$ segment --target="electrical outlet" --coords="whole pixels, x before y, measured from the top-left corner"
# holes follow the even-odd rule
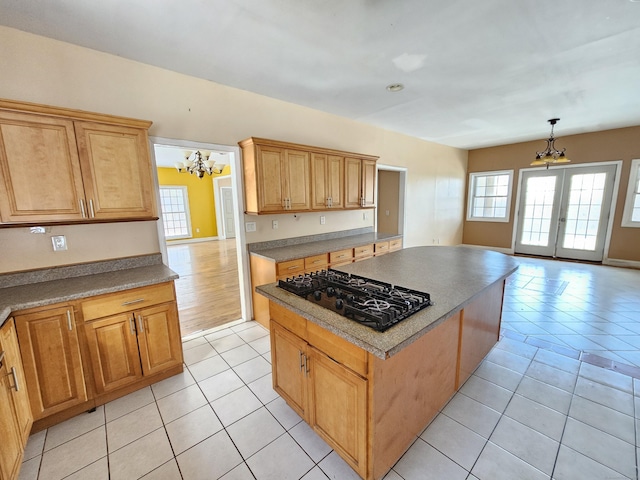
[[[367,212],[363,212],[363,220],[367,220],[368,219],[368,215]]]
[[[326,219],[324,215],[323,215],[321,216],[320,217],[320,224],[323,225],[326,223]]]
[[[255,232],[256,230],[256,222],[246,222],[245,225],[245,231],[248,232]]]
[[[64,235],[59,235],[57,236],[52,236],[51,238],[53,246],[53,250],[56,251],[63,251],[67,250],[67,246],[66,239]]]
[[[278,222],[277,220],[273,220],[272,223],[272,229],[278,229]]]

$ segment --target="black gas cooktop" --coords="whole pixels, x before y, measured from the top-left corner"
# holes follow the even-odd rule
[[[429,294],[351,274],[328,269],[279,281],[277,286],[331,310],[357,322],[382,332],[426,307],[432,305]]]

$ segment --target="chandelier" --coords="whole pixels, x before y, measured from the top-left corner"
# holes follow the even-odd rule
[[[215,164],[215,161],[210,160],[211,152],[202,150],[204,152],[196,151],[197,152],[187,151],[183,152],[185,160],[180,162],[175,162],[175,167],[179,172],[184,173],[196,174],[198,178],[202,178],[205,173],[212,175],[213,173],[220,174],[224,168],[225,164]]]
[[[565,148],[559,150],[555,148],[555,140],[553,133],[555,124],[561,119],[556,118],[547,120],[551,125],[551,132],[550,136],[547,140],[547,145],[545,151],[537,152],[535,160],[529,165],[534,166],[539,166],[546,165],[547,170],[550,164],[554,164],[569,163],[570,161],[565,155]]]

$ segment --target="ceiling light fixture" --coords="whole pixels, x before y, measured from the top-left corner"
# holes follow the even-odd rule
[[[395,83],[397,84],[391,84],[386,87],[386,89],[390,92],[398,92],[404,89],[404,85],[399,83]]]
[[[540,166],[545,165],[547,169],[550,164],[554,164],[569,163],[570,161],[565,155],[565,148],[558,150],[555,147],[555,140],[553,133],[555,124],[561,119],[556,118],[547,120],[551,125],[551,133],[549,139],[547,139],[547,145],[545,151],[537,152],[535,160],[529,165],[534,166]]]
[[[210,160],[211,152],[207,151],[200,152],[184,151],[185,160],[181,162],[176,162],[175,165],[176,169],[181,173],[185,173],[196,174],[198,178],[202,178],[206,172],[209,176],[214,173],[218,174],[222,173],[225,165],[224,164],[218,165],[214,161]]]

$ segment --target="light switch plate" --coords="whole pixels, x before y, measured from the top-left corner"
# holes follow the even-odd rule
[[[256,222],[246,222],[245,225],[245,231],[248,232],[255,232],[256,230]]]
[[[52,236],[51,238],[53,246],[53,250],[56,251],[63,251],[67,250],[66,236],[62,235],[57,235],[59,236]]]

